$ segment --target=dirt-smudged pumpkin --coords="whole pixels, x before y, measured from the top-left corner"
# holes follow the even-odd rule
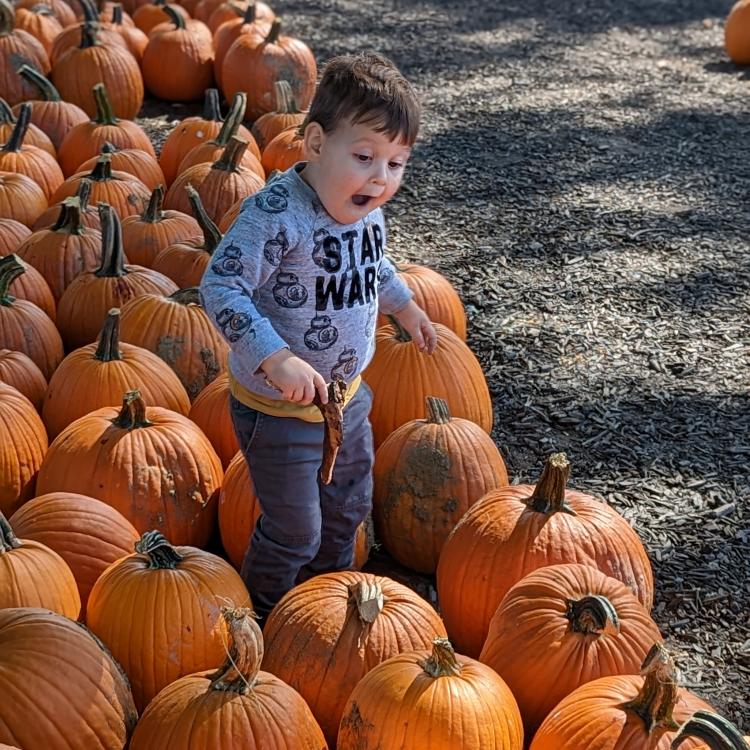
[[[221,664],[226,654],[226,633],[221,616],[221,606],[251,606],[249,595],[241,578],[227,562],[217,556],[191,546],[173,546],[160,532],[150,531],[143,534],[133,553],[110,566],[95,583],[88,601],[88,625],[110,650],[129,676],[136,705],[141,712],[160,690],[180,677]]]

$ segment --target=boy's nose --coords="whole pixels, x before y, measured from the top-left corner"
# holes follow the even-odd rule
[[[387,169],[387,165],[384,163],[374,163],[373,170],[371,177],[371,181],[376,184],[381,185],[386,185]]]

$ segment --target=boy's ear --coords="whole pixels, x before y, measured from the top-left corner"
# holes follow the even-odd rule
[[[321,149],[325,139],[325,133],[319,123],[313,121],[306,123],[304,131],[304,145],[305,151],[308,161],[315,161],[320,158]]]

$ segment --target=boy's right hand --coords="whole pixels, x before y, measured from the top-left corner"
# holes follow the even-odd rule
[[[274,386],[280,390],[284,399],[307,406],[311,404],[317,390],[322,404],[327,403],[328,399],[327,385],[322,376],[315,369],[302,359],[294,355],[287,349],[281,349],[268,357],[261,364],[260,368]]]

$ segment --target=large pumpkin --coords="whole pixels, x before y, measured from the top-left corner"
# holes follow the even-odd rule
[[[507,750],[521,750],[524,746],[521,718],[511,691],[499,676],[483,664],[467,657],[456,654],[447,638],[435,638],[431,649],[404,653],[387,660],[367,673],[354,689],[345,707],[336,745],[338,750],[423,750],[427,747],[441,750],[492,748]]]
[[[285,595],[270,614],[264,630],[266,645],[263,668],[279,677],[301,693],[321,726],[331,747],[335,746],[339,723],[347,700],[358,682],[374,667],[389,658],[405,651],[428,648],[435,637],[445,635],[444,626],[435,610],[414,591],[388,578],[365,573],[346,571],[316,576],[299,585]]]
[[[134,527],[115,509],[96,499],[73,493],[52,493],[36,497],[19,508],[10,519],[11,526],[18,537],[45,545],[56,552],[67,564],[74,576],[80,598],[81,608],[81,619],[85,620],[88,597],[95,582],[109,565],[132,552],[139,537]]]
[[[41,607],[76,620],[79,614],[81,603],[75,579],[66,562],[54,551],[43,543],[28,539],[19,539],[2,513],[0,511],[0,585],[0,609],[11,607]]]
[[[6,349],[0,349],[0,381],[17,389],[33,404],[37,411],[41,410],[47,386],[47,382],[41,371],[33,361],[23,352]]]
[[[122,409],[107,407],[96,410],[70,424],[53,441],[41,466],[37,480],[37,494],[59,491],[75,492],[95,497],[115,507],[141,532],[155,528],[163,530],[179,543],[205,545],[211,535],[216,513],[216,502],[223,474],[220,462],[207,439],[194,424],[182,415],[161,407],[147,407],[138,391],[134,390],[124,395]]]
[[[249,750],[329,750],[323,734],[305,702],[296,691],[271,674],[260,670],[263,653],[263,642],[260,630],[249,608],[224,608],[222,612],[229,635],[226,658],[218,671],[195,674],[180,679],[167,686],[151,702],[142,716],[130,746],[130,750],[214,750],[219,747]]]
[[[572,564],[545,566],[524,577],[506,595],[491,620],[489,632],[479,659],[492,668],[505,680],[516,698],[522,715],[527,736],[531,737],[556,704],[583,684],[604,676],[636,674],[651,646],[662,639],[658,629],[642,605],[624,584],[589,566]]]
[[[437,345],[432,355],[426,355],[418,351],[408,334],[394,319],[391,325],[376,330],[376,353],[362,375],[374,393],[374,402],[370,417],[376,446],[381,445],[388,435],[401,425],[423,416],[423,406],[428,395],[446,400],[453,416],[473,421],[489,433],[492,427],[493,415],[489,390],[479,362],[463,341],[445,326],[436,323]],[[399,378],[394,378],[392,373],[399,373]]]
[[[632,675],[604,677],[581,686],[557,704],[539,728],[530,746],[530,750],[643,750],[668,750],[679,724],[685,721],[696,711],[712,708],[692,693],[677,687],[674,663],[662,645],[652,647],[643,664],[640,677]],[[686,750],[699,746],[697,740],[690,739],[681,746]]]
[[[154,295],[144,295],[127,303],[122,310],[121,329],[122,339],[150,350],[163,359],[176,373],[185,387],[192,402],[210,382],[227,369],[228,346],[211,322],[202,306],[199,291],[195,288],[180,290],[167,298]]]
[[[579,563],[595,567],[626,584],[650,612],[653,598],[653,580],[650,563],[641,541],[625,519],[607,504],[583,493],[565,489],[571,467],[564,454],[554,454],[548,460],[537,485],[515,485],[490,492],[467,511],[444,545],[437,570],[437,584],[440,604],[449,634],[464,654],[478,655],[485,640],[492,616],[508,590],[530,572],[547,565],[563,563]]]
[[[422,573],[434,573],[445,540],[468,508],[488,492],[509,485],[505,463],[492,439],[477,425],[469,420],[452,418],[446,402],[441,399],[427,397],[427,418],[408,422],[393,432],[378,449],[375,456],[373,510],[378,536],[392,556],[403,565]]]
[[[136,705],[140,711],[164,687],[180,677],[220,664],[226,652],[226,633],[222,625],[220,610],[223,605],[252,606],[241,578],[227,562],[212,554],[191,546],[172,546],[162,534],[151,530],[145,533],[137,544],[136,552],[111,565],[95,583],[88,601],[88,625],[110,650],[129,676]]]
[[[115,406],[121,402],[123,393],[132,388],[137,388],[149,404],[165,408],[184,415],[188,413],[190,402],[186,392],[176,375],[164,361],[146,349],[119,341],[120,310],[114,308],[108,313],[97,343],[92,343],[71,352],[58,367],[50,380],[44,400],[43,417],[50,438],[54,439],[60,432],[77,419],[105,406]]]
[[[0,673],[6,686],[0,706],[0,741],[35,750],[123,750],[138,719],[126,676],[114,659],[86,629],[69,619],[45,610],[30,608],[0,609]]]

